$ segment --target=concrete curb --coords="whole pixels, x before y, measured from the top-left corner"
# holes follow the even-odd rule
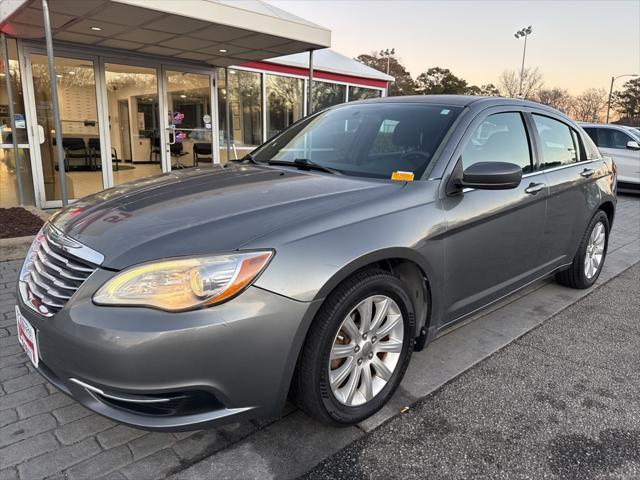
[[[24,258],[35,236],[26,236],[22,237],[18,237],[5,239],[0,239],[0,261],[16,260]]]

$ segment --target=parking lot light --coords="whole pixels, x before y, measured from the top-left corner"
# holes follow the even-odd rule
[[[522,98],[524,96],[522,91],[523,85],[523,80],[525,60],[526,52],[527,38],[532,32],[532,26],[527,26],[529,27],[523,28],[515,33],[514,36],[518,39],[524,36],[524,45],[522,61],[519,89],[518,97]]]

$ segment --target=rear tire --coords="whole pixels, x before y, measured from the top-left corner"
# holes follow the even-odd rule
[[[325,423],[341,426],[357,423],[374,414],[388,401],[402,380],[412,354],[415,338],[415,318],[413,306],[402,280],[384,270],[372,268],[358,272],[338,286],[326,299],[309,330],[294,376],[292,392],[295,402],[309,415]]]
[[[568,287],[578,289],[585,289],[591,287],[596,281],[599,276],[606,257],[610,227],[607,215],[602,211],[598,211],[591,220],[582,238],[577,252],[572,263],[568,269],[556,274],[556,278],[557,282]]]

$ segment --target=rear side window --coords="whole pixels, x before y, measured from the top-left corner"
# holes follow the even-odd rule
[[[533,118],[541,142],[542,156],[540,168],[546,169],[575,163],[580,160],[580,146],[577,142],[577,136],[569,126],[561,122],[551,118],[535,114],[534,113]]]
[[[516,112],[509,112],[490,115],[477,127],[462,154],[462,161],[464,170],[477,162],[504,162],[513,163],[521,166],[524,173],[532,171],[531,157],[528,138],[521,114]]]

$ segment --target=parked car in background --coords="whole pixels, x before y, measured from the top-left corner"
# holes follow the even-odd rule
[[[632,127],[619,125],[607,124],[581,123],[582,127],[602,152],[604,154],[613,158],[617,168],[619,190],[640,191],[640,131]]]
[[[191,429],[280,412],[289,393],[307,413],[331,425],[349,425],[363,420],[384,406],[399,385],[414,352],[480,309],[540,279],[553,275],[565,286],[584,289],[595,284],[604,263],[616,202],[616,179],[612,160],[603,157],[583,129],[559,112],[536,103],[513,99],[460,96],[394,97],[343,104],[302,119],[254,151],[241,162],[212,168],[183,170],[116,187],[83,199],[55,214],[34,240],[18,279],[17,335],[39,373],[88,408],[120,422],[148,429]]]

